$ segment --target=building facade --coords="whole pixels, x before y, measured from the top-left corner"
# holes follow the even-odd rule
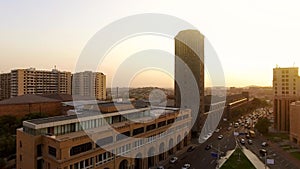
[[[10,80],[11,74],[9,73],[2,73],[4,74],[0,74],[0,100],[6,99],[10,98]]]
[[[58,116],[50,118],[32,120],[23,122],[23,128],[17,129],[17,169],[23,169],[93,169],[138,169],[149,168],[155,166],[172,154],[190,143],[190,137],[189,130],[191,123],[191,112],[189,109],[181,110],[174,108],[141,108],[99,115],[90,111],[84,110],[80,114],[68,116]],[[126,120],[131,118],[131,121]]]
[[[204,37],[199,31],[195,30],[185,30],[178,33],[175,38],[175,83],[174,81],[175,87],[175,107],[184,107],[191,108],[193,112],[193,116],[197,116],[195,124],[193,128],[194,131],[200,132],[205,118],[201,117],[204,113]],[[196,93],[192,88],[195,86],[192,86],[193,78],[196,82],[197,87],[199,94],[199,96],[197,92],[196,94],[199,98],[199,103],[195,103],[199,105],[198,110],[193,110],[192,106],[196,104],[189,105],[189,101],[182,100],[180,99],[185,98],[196,99],[189,97]]]
[[[295,101],[297,102],[293,102],[290,106],[290,140],[295,143],[299,145],[300,145],[300,122],[299,124],[300,118],[300,101]]]
[[[37,70],[33,68],[28,68],[30,69],[20,69],[12,70],[11,73],[11,79],[10,83],[11,89],[11,97],[14,97],[26,94],[48,94],[52,93],[63,94],[71,94],[71,73],[69,72],[62,72],[55,69],[51,71]]]
[[[274,105],[273,109],[274,117],[274,127],[279,131],[284,131],[288,132],[290,129],[290,104],[295,101],[299,99],[300,93],[300,85],[299,81],[298,68],[294,67],[290,67],[286,68],[274,68],[273,71],[273,87]]]
[[[106,75],[102,74],[104,73],[97,72],[85,71],[86,72],[81,72],[73,74],[72,94],[72,95],[79,96],[85,96],[94,97],[99,100],[106,100]]]

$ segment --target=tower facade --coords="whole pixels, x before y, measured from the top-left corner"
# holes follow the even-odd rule
[[[201,117],[204,113],[204,37],[199,31],[195,30],[185,30],[178,33],[175,38],[175,83],[175,106],[177,107],[188,108],[185,102],[190,102],[185,99],[190,99],[191,102],[194,98],[189,97],[196,93],[199,101],[199,106],[198,110],[194,109],[190,107],[194,112],[192,112],[193,116],[198,116],[192,118],[196,119],[193,129],[195,131],[200,132],[203,124],[201,121]],[[198,91],[191,91],[196,88],[192,85],[195,81],[196,83]],[[184,100],[180,100],[184,98]]]

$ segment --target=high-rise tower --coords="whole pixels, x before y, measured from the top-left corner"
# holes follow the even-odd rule
[[[200,132],[202,124],[200,119],[204,112],[204,37],[198,30],[185,30],[178,33],[175,38],[175,100],[175,107],[183,107],[183,108],[190,105],[183,105],[188,104],[192,102],[194,98],[191,96],[197,96],[197,100],[199,100],[199,110],[194,110],[190,107],[192,110],[197,112],[192,112],[193,116],[197,116],[195,123],[193,127],[194,131]],[[192,86],[196,81],[196,88]],[[191,102],[187,101],[186,99],[190,99]],[[194,90],[198,89],[198,91]],[[197,91],[199,94],[198,96]],[[184,99],[186,100],[180,100]]]

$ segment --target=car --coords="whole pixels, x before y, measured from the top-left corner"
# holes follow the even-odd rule
[[[177,162],[178,158],[177,157],[173,157],[170,159],[170,163],[174,164],[175,163]]]
[[[230,131],[231,129],[231,127],[228,127],[227,130]]]
[[[212,145],[206,145],[205,150],[210,150],[212,147]]]
[[[162,166],[158,166],[157,169],[164,169],[164,167]]]
[[[264,142],[260,145],[263,147],[269,146],[268,145],[268,143],[266,142]]]
[[[245,139],[241,139],[240,142],[240,143],[244,145],[245,143]]]
[[[221,130],[217,128],[215,131],[215,133],[217,133]]]
[[[182,169],[188,169],[192,166],[188,163],[187,163],[183,165]]]
[[[249,133],[248,135],[247,133],[246,138],[249,139],[250,137]]]
[[[259,155],[266,156],[267,154],[267,150],[263,149],[260,149],[259,153],[261,154]]]
[[[248,141],[249,146],[250,145],[254,144],[253,143],[253,142],[250,138]]]
[[[219,135],[218,138],[220,141],[223,137],[223,135]]]
[[[190,146],[187,150],[187,152],[191,152],[191,151],[195,150],[195,146]]]

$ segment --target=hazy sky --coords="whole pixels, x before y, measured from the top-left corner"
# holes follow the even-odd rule
[[[196,27],[206,36],[216,51],[223,67],[227,86],[240,86],[255,85],[272,86],[272,69],[277,65],[283,67],[300,66],[300,12],[299,8],[300,2],[296,0],[246,0],[209,0],[181,1],[170,0],[158,1],[134,0],[118,1],[114,0],[106,1],[77,1],[73,0],[65,1],[40,1],[36,0],[18,1],[0,1],[0,72],[6,72],[15,68],[35,67],[39,69],[51,69],[56,65],[59,70],[74,71],[77,59],[89,39],[99,30],[110,23],[127,16],[144,13],[158,13],[171,15],[187,21]],[[144,74],[140,73],[132,79],[132,85],[137,86],[147,84],[166,86],[172,84],[172,78],[162,72],[157,71],[155,77],[151,77],[153,72],[145,70]],[[113,73],[111,69],[114,65],[101,65],[99,69],[107,75],[109,83]],[[173,42],[169,41],[171,45],[165,45],[163,48],[172,52]],[[116,52],[113,56],[117,58],[120,52]]]

